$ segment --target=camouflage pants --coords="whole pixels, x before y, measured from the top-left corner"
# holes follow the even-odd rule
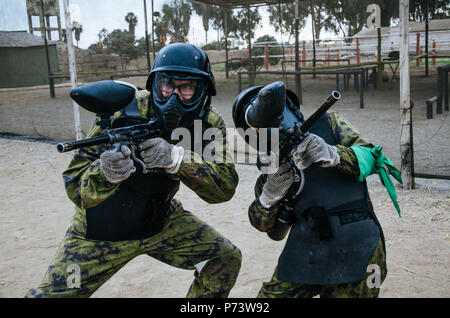
[[[227,297],[230,290],[234,285],[239,272],[242,258],[240,250],[224,237],[191,213],[183,209],[180,203],[174,200],[172,204],[172,212],[162,231],[149,239],[141,240],[112,242],[88,240],[82,236],[71,231],[73,226],[69,229],[43,279],[38,288],[29,290],[26,297],[88,297],[92,294],[121,268],[136,256],[146,254],[167,264],[183,269],[195,270],[199,263],[204,266],[195,271],[195,277],[186,297]],[[79,267],[80,279],[79,286],[74,287],[67,283],[73,272],[69,266],[74,264]]]
[[[278,280],[277,275],[277,268],[275,271],[270,282],[264,282],[262,287],[259,292],[258,297],[261,298],[310,298],[318,295],[322,298],[374,298],[378,297],[380,286],[377,287],[367,282],[371,280],[370,273],[369,271],[366,280],[362,281],[336,285],[311,285],[297,284]],[[380,239],[376,247],[368,264],[374,264],[378,265],[381,272],[380,275],[380,285],[384,280],[387,274],[386,259],[382,241]]]

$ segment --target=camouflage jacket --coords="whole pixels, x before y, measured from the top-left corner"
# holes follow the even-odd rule
[[[354,128],[352,124],[341,115],[335,112],[329,112],[329,123],[338,144],[336,145],[338,154],[340,157],[340,162],[337,167],[339,169],[343,172],[355,176],[356,180],[359,176],[360,172],[357,159],[353,151],[349,147],[354,145],[370,147],[372,148],[375,146],[370,143]],[[248,213],[251,224],[257,229],[263,232],[267,232],[274,227],[277,219],[279,210],[277,206],[272,207],[269,209],[264,208],[259,201],[259,197],[267,178],[266,173],[258,178],[255,187],[255,200],[249,208]]]
[[[207,112],[207,122],[210,126],[218,128],[223,134],[223,140],[212,141],[215,152],[220,153],[227,159],[217,163],[204,161],[200,155],[189,150],[185,149],[185,157],[191,160],[183,160],[177,175],[182,182],[208,203],[220,203],[230,200],[233,196],[239,180],[233,163],[226,147],[225,138],[226,128],[222,118],[212,106],[211,110]],[[83,212],[88,208],[96,206],[112,195],[120,185],[108,182],[100,168],[100,154],[106,150],[107,146],[94,146],[77,150],[68,167],[63,173],[64,184],[69,198],[75,204],[77,208]],[[153,115],[153,111],[148,102],[149,91],[143,90],[137,92],[138,109],[141,116],[147,119]],[[93,125],[88,134],[87,139],[102,134],[100,126]],[[113,118],[119,117],[121,112],[117,112]]]

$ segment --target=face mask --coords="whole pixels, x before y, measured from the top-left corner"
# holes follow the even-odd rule
[[[155,108],[156,115],[164,122],[165,128],[169,133],[178,127],[182,127],[189,128],[198,115],[204,105],[207,96],[206,91],[207,86],[206,82],[203,78],[189,75],[179,74],[156,73],[153,79],[152,88],[152,94],[153,104]]]

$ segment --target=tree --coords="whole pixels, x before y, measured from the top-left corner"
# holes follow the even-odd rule
[[[244,41],[247,40],[247,42],[249,53],[249,57],[252,57],[252,52],[251,41],[254,36],[256,28],[260,25],[261,17],[257,8],[252,9],[248,6],[247,8],[241,10],[237,13],[236,17],[239,27],[235,32],[236,36],[243,39]],[[254,71],[253,66],[251,59],[249,59],[249,63],[248,67],[249,71]],[[249,79],[249,84],[252,86],[254,83],[254,76],[250,74]]]
[[[275,31],[280,33],[289,35],[288,42],[290,41],[291,36],[295,36],[295,3],[289,3],[287,4],[281,4],[270,6],[268,7],[269,17],[270,24],[274,27]],[[299,18],[300,16],[299,27],[300,29],[304,27],[306,23],[306,19],[309,14],[309,4],[306,2],[299,2]]]
[[[129,32],[134,38],[135,34],[135,28],[138,22],[136,15],[132,12],[128,12],[126,16],[125,15],[125,20],[129,25],[128,33]]]
[[[327,5],[331,5],[337,1],[315,0],[310,2],[314,3],[313,4],[314,16],[314,23],[315,39],[318,40],[320,39],[320,33],[326,22],[327,17],[326,19],[327,11],[326,13]],[[310,4],[308,4],[304,3],[304,7],[305,6],[309,5],[307,10],[311,11]]]
[[[166,21],[162,21],[159,12],[155,12],[154,17],[154,31],[157,43],[157,50],[158,50],[165,46],[167,34],[168,34],[168,25]]]
[[[173,42],[184,42],[185,37],[187,37],[189,30],[189,25],[190,19],[192,12],[192,8],[190,4],[181,0],[173,0],[168,4],[164,4],[162,8],[163,16],[161,20],[162,24],[167,26],[167,32],[172,38]]]
[[[138,52],[136,45],[135,37],[126,30],[115,29],[110,33],[103,39],[103,43],[106,50],[109,53],[117,54],[120,57],[122,65],[122,70],[126,67],[131,59],[137,58]]]
[[[137,40],[136,43],[137,56],[145,56],[147,53],[147,49],[146,40],[145,36]]]
[[[247,7],[246,9],[242,9],[238,11],[236,16],[238,28],[233,32],[237,37],[242,39],[247,42],[249,47],[251,47],[251,41],[254,36],[257,27],[260,26],[261,20],[261,16],[257,8],[250,9],[252,8]]]
[[[209,29],[210,20],[213,14],[214,8],[213,6],[208,4],[196,2],[197,1],[189,1],[192,5],[193,10],[195,11],[197,15],[201,16],[202,18],[203,27],[205,32],[205,44],[209,43],[208,42],[208,37],[207,37]]]
[[[256,39],[256,43],[261,42],[274,42],[270,44],[268,50],[269,56],[274,55],[282,55],[283,51],[281,47],[275,45],[279,44],[274,36],[266,35],[263,36]],[[259,47],[255,47],[252,51],[252,56],[263,56],[264,54],[264,46],[257,46]],[[269,58],[269,63],[272,65],[277,65],[281,58],[275,58],[271,57],[273,58]]]
[[[218,32],[218,34],[222,33],[224,37],[228,38],[230,33],[235,34],[239,27],[239,22],[236,16],[233,11],[229,8],[214,6],[213,5],[213,9],[211,18],[211,22],[212,28]],[[221,40],[218,44],[218,49],[221,50],[221,42],[226,43]]]
[[[72,24],[72,29],[74,33],[76,41],[77,41],[77,46],[79,46],[78,43],[80,40],[80,36],[83,31],[82,25],[79,23],[75,21]]]
[[[428,17],[430,19],[437,19],[448,18],[450,11],[450,2],[447,0],[428,0],[429,4]],[[410,0],[410,18],[416,21],[420,21],[421,22],[425,21],[426,8],[427,0]]]

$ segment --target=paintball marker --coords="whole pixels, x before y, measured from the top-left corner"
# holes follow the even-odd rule
[[[135,95],[137,88],[130,84],[124,82],[114,81],[99,81],[75,89],[71,91],[70,95],[72,99],[85,109],[94,113],[98,116],[96,123],[102,128],[103,132],[101,136],[58,144],[57,147],[58,152],[62,153],[81,148],[99,145],[110,145],[113,152],[120,152],[121,146],[124,145],[130,146],[131,153],[132,158],[141,165],[143,169],[143,174],[149,172],[144,162],[136,156],[136,152],[137,144],[145,140],[161,136],[162,126],[158,120],[154,119],[148,120],[141,117],[137,111]],[[122,115],[113,121],[111,118],[118,110],[123,110]]]
[[[286,89],[283,82],[276,82],[263,87],[259,92],[255,100],[246,111],[245,116],[245,120],[248,126],[255,128],[280,128],[280,145],[278,153],[279,161],[280,165],[288,161],[296,173],[294,183],[289,190],[282,204],[277,224],[274,229],[267,234],[274,240],[280,240],[285,237],[290,227],[294,221],[293,206],[302,190],[305,180],[303,171],[298,169],[292,159],[292,152],[309,134],[309,130],[316,121],[323,115],[341,98],[341,94],[337,91],[332,91],[331,93],[316,111],[305,121],[302,120],[303,117],[297,107],[291,103],[286,103]],[[258,166],[265,164],[259,160]]]

